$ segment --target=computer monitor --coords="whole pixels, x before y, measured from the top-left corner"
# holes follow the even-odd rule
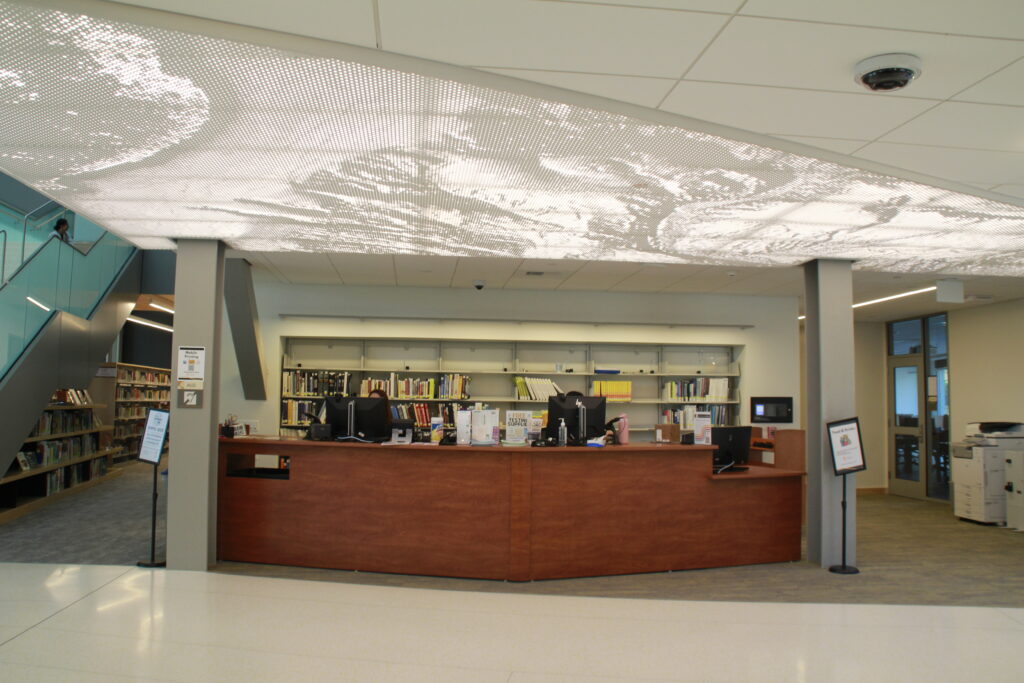
[[[602,396],[597,397],[560,395],[548,397],[548,420],[545,435],[549,438],[557,438],[558,433],[559,419],[564,418],[568,433],[568,444],[584,445],[587,440],[604,435],[606,398]],[[580,430],[580,403],[585,408],[585,423],[582,437]]]
[[[370,441],[380,441],[390,437],[387,399],[375,397],[344,397],[336,395],[325,399],[325,422],[331,426],[331,436],[335,439],[346,439]]]
[[[713,472],[718,473],[732,470],[740,466],[745,466],[749,459],[750,444],[752,431],[750,426],[734,426],[732,427],[713,427],[711,436],[712,444],[718,446],[713,459]]]

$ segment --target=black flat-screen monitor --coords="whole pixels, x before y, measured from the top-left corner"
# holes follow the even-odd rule
[[[325,398],[325,422],[330,425],[332,438],[371,441],[385,440],[390,437],[389,420],[387,400],[383,398],[333,396]]]
[[[793,397],[751,397],[750,419],[751,423],[768,423],[789,424],[793,423]]]
[[[713,427],[711,436],[712,444],[718,446],[713,459],[713,472],[718,473],[732,471],[738,471],[738,467],[745,466],[749,459],[750,444],[752,431],[750,426],[735,426],[731,427]]]
[[[568,433],[568,444],[573,445],[585,445],[586,441],[604,434],[606,401],[606,397],[570,396],[549,396],[548,403],[548,418],[545,436],[549,438],[557,438],[560,417],[564,419]],[[585,423],[583,432],[581,437],[579,403],[585,408]]]

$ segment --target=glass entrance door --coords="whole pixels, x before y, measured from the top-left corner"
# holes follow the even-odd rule
[[[926,485],[926,445],[924,427],[924,396],[921,390],[924,376],[923,359],[921,355],[908,355],[889,359],[889,394],[890,474],[889,491],[893,494],[923,499],[927,496]]]

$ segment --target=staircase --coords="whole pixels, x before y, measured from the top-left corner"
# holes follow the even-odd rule
[[[141,256],[133,245],[55,204],[24,214],[9,204],[0,202],[0,251],[3,255],[3,275],[0,286],[0,473],[5,472],[57,387],[86,387],[111,346],[139,296],[141,277]],[[72,222],[72,243],[65,243],[51,236],[53,222],[64,215]]]

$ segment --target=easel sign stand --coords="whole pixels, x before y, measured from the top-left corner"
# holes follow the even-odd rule
[[[855,567],[847,564],[847,474],[866,470],[858,417],[826,423],[835,474],[843,477],[843,493],[841,505],[842,515],[842,553],[841,564],[829,567],[830,572],[840,574],[858,574],[859,570]]]
[[[159,568],[167,566],[165,561],[157,562],[155,558],[158,489],[158,474],[159,464],[167,432],[169,420],[169,410],[150,409],[147,418],[144,434],[141,441],[138,456],[138,460],[149,463],[153,466],[153,480],[150,557],[148,562],[139,561],[136,566],[150,568]]]

